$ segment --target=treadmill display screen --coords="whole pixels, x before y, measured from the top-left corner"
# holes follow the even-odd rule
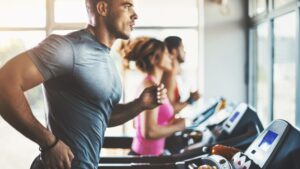
[[[278,134],[274,132],[269,130],[266,135],[265,135],[263,139],[259,145],[260,148],[265,151],[269,151],[268,150],[271,146],[275,139],[277,138]]]
[[[230,118],[230,122],[232,122],[237,118],[240,113],[239,112],[235,112],[233,116]]]

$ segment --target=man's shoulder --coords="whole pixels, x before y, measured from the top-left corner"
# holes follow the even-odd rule
[[[71,43],[79,39],[82,39],[83,35],[84,37],[84,32],[81,30],[77,30],[79,31],[74,31],[64,35],[58,34],[51,34],[45,39],[48,40],[61,41],[65,41]]]
[[[75,48],[82,46],[86,46],[84,45],[90,46],[90,45],[95,43],[94,39],[90,36],[89,35],[86,31],[82,30],[78,30],[78,31],[71,32],[65,35],[62,35],[62,37],[69,41]]]
[[[75,31],[70,32],[67,34],[61,36],[63,36],[67,38],[73,38],[85,36],[83,35],[85,34],[84,30],[77,30]]]
[[[69,39],[71,38],[66,37],[68,36],[66,35],[50,34],[46,39],[41,42],[41,44],[48,44],[48,43],[52,44],[61,45],[63,46],[67,44],[71,44],[73,42]]]

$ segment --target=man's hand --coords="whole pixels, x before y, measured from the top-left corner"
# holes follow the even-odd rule
[[[196,92],[191,92],[190,95],[189,99],[186,101],[190,104],[191,104],[198,100],[198,98],[199,100],[201,96],[200,95],[198,91],[194,91]]]
[[[191,91],[190,96],[194,101],[198,101],[196,100],[200,99],[200,97],[201,97],[199,92],[197,91],[193,92],[192,93]]]
[[[145,109],[152,109],[163,103],[164,101],[167,97],[166,92],[167,94],[167,91],[162,83],[161,85],[157,86],[152,86],[145,89],[144,90],[138,99],[140,103],[144,110]]]
[[[42,153],[42,160],[44,165],[46,169],[71,169],[71,163],[74,157],[74,156],[70,148],[61,141],[59,140],[57,144],[52,148],[49,151]]]
[[[163,103],[164,99],[168,98],[167,97],[166,94],[167,90],[164,87],[164,85],[155,85],[145,89],[139,97],[133,101],[129,103],[125,104],[118,104],[114,106],[111,117],[109,123],[108,127],[113,127],[124,123],[138,115],[140,113],[146,110],[152,109]]]

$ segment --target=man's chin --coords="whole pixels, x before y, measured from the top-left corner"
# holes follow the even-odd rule
[[[184,63],[185,61],[185,59],[178,59],[179,64],[180,63]]]
[[[127,31],[129,32],[120,32],[117,34],[117,38],[126,40],[130,38],[131,31]]]

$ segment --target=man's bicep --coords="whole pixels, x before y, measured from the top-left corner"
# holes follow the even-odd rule
[[[18,85],[23,89],[21,90],[25,91],[34,87],[40,84],[44,81],[44,79],[42,75],[27,53],[28,52],[25,52],[18,55],[6,63],[0,71],[0,77],[2,82],[0,83],[7,83],[7,85]]]

